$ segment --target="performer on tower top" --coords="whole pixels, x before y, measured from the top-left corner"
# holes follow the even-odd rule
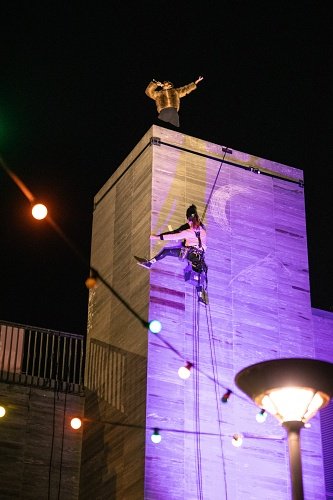
[[[195,81],[187,85],[181,87],[175,88],[172,82],[166,80],[162,82],[153,80],[149,83],[145,91],[146,95],[155,101],[158,113],[159,113],[158,118],[164,122],[168,122],[177,127],[179,127],[179,116],[178,114],[180,106],[180,99],[197,88],[197,84],[204,78],[200,75]],[[159,86],[162,89],[157,90]]]

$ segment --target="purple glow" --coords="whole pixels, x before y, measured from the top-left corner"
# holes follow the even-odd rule
[[[304,190],[296,183],[266,175],[256,175],[252,172],[224,164],[205,219],[208,232],[208,247],[207,254],[209,307],[196,304],[194,286],[184,282],[183,271],[185,264],[170,257],[155,264],[150,276],[150,316],[160,318],[163,322],[163,338],[149,336],[147,388],[147,428],[158,426],[164,439],[158,448],[146,439],[145,499],[149,500],[164,499],[202,498],[213,500],[228,498],[233,500],[256,499],[285,500],[290,497],[288,453],[284,429],[272,418],[260,426],[253,415],[257,409],[252,402],[240,397],[234,385],[234,375],[244,367],[266,359],[297,356],[316,357],[310,299],[304,201]],[[183,192],[189,201],[195,200],[201,214],[208,200],[217,172],[217,161],[196,158],[191,164],[185,153],[176,155],[174,163],[165,161],[163,145],[154,149],[152,212],[152,232],[156,233],[182,222],[184,209]],[[304,429],[303,450],[304,485],[307,500],[325,500],[325,491],[319,427],[314,418],[312,429]],[[296,179],[302,178],[301,171],[263,160],[259,161],[261,167],[277,172],[285,170]],[[183,359],[190,359],[196,368],[185,384],[176,376]],[[231,442],[233,434],[244,434],[247,445],[235,450]],[[228,386],[232,392],[227,404],[220,404]],[[162,248],[163,243],[152,243],[151,254]],[[242,158],[243,153],[234,152],[233,159]],[[174,348],[167,348],[164,339]]]

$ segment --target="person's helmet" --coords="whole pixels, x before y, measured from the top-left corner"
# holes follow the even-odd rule
[[[196,206],[192,204],[193,205],[189,206],[186,212],[186,216],[188,220],[191,220],[198,217],[197,210]]]

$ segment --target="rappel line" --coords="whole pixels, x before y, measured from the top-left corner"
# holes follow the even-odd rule
[[[196,370],[194,380],[195,387],[194,394],[194,415],[195,419],[196,441],[196,453],[197,475],[198,480],[197,487],[198,499],[203,500],[202,481],[202,472],[201,451],[200,428],[200,414],[199,397],[200,393],[199,386],[199,370]],[[193,290],[193,312],[194,316],[193,331],[193,359],[195,359],[196,366],[199,366],[199,348],[200,344],[199,339],[199,328],[200,308],[198,307],[198,303],[196,299],[194,289]]]
[[[218,178],[227,153],[229,149],[227,148],[222,148],[223,151],[224,149],[224,154],[222,160],[221,160],[218,172],[214,181],[214,183],[207,201],[204,211],[202,215],[202,221],[204,221],[205,216],[211,199],[213,192],[215,188],[216,183]]]
[[[220,442],[221,454],[223,469],[223,474],[225,490],[225,499],[228,500],[227,491],[226,470],[224,454],[221,425],[222,421],[220,400],[221,402],[221,395],[219,391],[218,384],[214,384],[215,397],[218,421],[219,431],[219,438]],[[214,380],[218,381],[217,359],[214,340],[213,333],[212,317],[211,316],[210,306],[208,304],[208,308],[206,308],[206,318],[208,334],[210,350],[213,370],[213,374]]]

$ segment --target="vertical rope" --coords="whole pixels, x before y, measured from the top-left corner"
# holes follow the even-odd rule
[[[222,436],[222,430],[221,425],[222,421],[221,408],[221,394],[219,393],[219,389],[217,364],[217,360],[214,341],[213,334],[212,319],[211,314],[210,307],[208,304],[205,309],[206,309],[206,317],[208,333],[209,343],[213,372],[213,376],[214,382],[214,386],[216,406],[216,410],[218,419],[220,444],[221,454],[223,469],[223,473],[225,492],[225,500],[228,500],[227,490],[226,471],[225,459],[224,454]]]
[[[200,402],[199,393],[200,395],[199,386],[199,310],[196,292],[196,290],[193,286],[193,357],[194,365],[197,369],[194,370],[194,410],[195,428],[196,460],[197,484],[197,496],[198,500],[203,500],[202,477],[201,447],[200,436]]]
[[[213,192],[215,188],[216,183],[220,173],[220,171],[224,162],[226,154],[228,150],[228,148],[225,148],[223,157],[221,162],[219,168],[218,172],[214,181],[214,183],[209,196],[208,199],[208,200],[201,218],[202,222],[204,222],[204,219],[210,202]]]

